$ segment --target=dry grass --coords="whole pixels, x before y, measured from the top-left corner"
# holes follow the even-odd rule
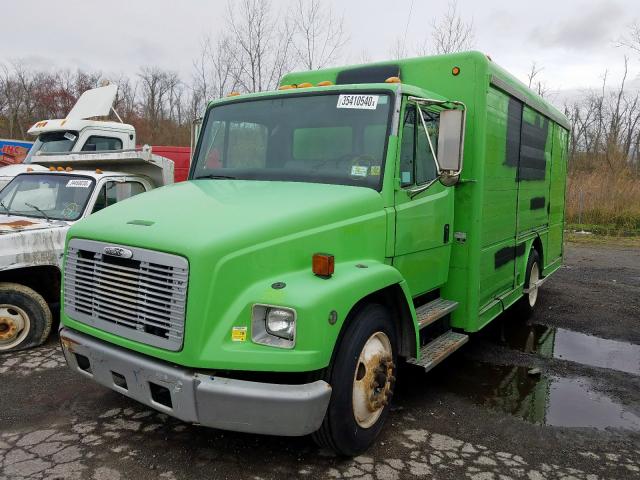
[[[614,173],[608,167],[604,166],[594,171],[577,171],[571,172],[568,178],[567,193],[567,224],[595,230],[601,233],[619,235],[640,233],[640,178],[628,170],[621,170]]]

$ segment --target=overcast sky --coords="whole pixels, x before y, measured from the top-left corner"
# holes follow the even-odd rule
[[[155,65],[180,72],[184,79],[190,78],[192,61],[198,52],[200,39],[205,35],[215,36],[224,24],[226,0],[114,0],[18,1],[2,2],[2,39],[0,43],[0,61],[23,59],[38,67],[62,67],[97,70],[114,75],[119,72],[134,74],[144,65]],[[630,22],[640,19],[640,0],[577,1],[569,0],[502,1],[498,0],[458,0],[459,11],[465,19],[473,20],[477,49],[489,54],[494,60],[524,80],[532,60],[545,67],[540,76],[552,90],[570,90],[594,87],[600,84],[604,70],[608,68],[611,81],[619,79],[625,52],[630,55],[630,77],[639,85],[640,56],[616,46],[615,40],[625,33]],[[393,41],[407,29],[407,47],[411,50],[428,38],[432,18],[446,11],[447,1],[414,0],[412,14],[408,14],[413,0],[395,0],[391,2],[379,0],[323,0],[323,5],[329,5],[338,13],[344,13],[350,37],[339,64],[355,63],[364,57],[373,60],[387,59]],[[273,0],[274,8],[280,8],[285,1]]]

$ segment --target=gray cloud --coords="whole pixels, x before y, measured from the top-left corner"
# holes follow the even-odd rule
[[[562,48],[574,50],[588,50],[605,46],[617,38],[624,29],[624,25],[627,20],[624,14],[624,10],[619,4],[606,1],[582,10],[577,4],[573,16],[559,22],[550,22],[543,26],[535,27],[530,34],[530,39],[545,48]],[[553,18],[552,9],[548,15]]]

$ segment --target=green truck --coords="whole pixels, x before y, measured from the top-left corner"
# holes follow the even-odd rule
[[[311,434],[319,444],[349,456],[364,451],[380,432],[388,414],[399,360],[431,369],[509,307],[516,304],[525,312],[535,308],[540,285],[562,265],[568,121],[561,113],[478,51],[287,74],[276,91],[230,96],[208,104],[187,182],[157,189],[95,214],[73,226],[67,235],[60,337],[69,367],[118,392],[187,422],[233,431],[292,436]]]

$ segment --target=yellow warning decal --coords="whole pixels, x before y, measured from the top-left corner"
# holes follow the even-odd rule
[[[245,326],[233,326],[232,329],[231,336],[231,340],[234,342],[242,342],[246,341],[247,333],[247,327]]]

